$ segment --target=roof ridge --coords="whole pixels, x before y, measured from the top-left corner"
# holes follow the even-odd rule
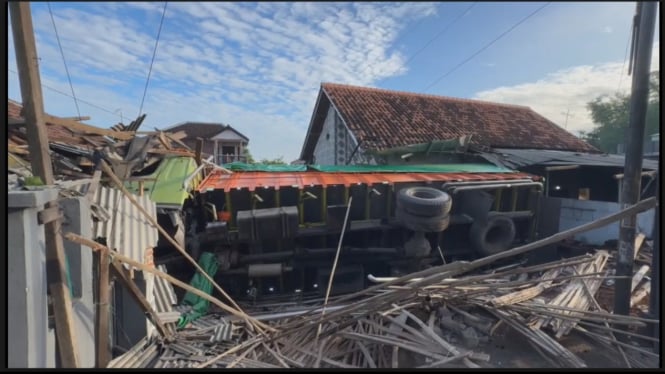
[[[441,95],[437,95],[396,90],[374,87],[359,86],[346,84],[327,82],[321,82],[322,89],[326,86],[334,86],[369,91],[393,93],[403,95],[427,98],[443,99],[445,100],[481,104],[516,108],[533,110],[528,106],[493,102],[482,100],[461,98]]]

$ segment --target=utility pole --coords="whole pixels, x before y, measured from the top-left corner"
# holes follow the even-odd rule
[[[45,124],[41,86],[36,48],[30,8],[30,2],[10,2],[9,7],[23,106],[23,116],[26,122],[26,130],[33,174],[41,178],[44,185],[53,185],[54,179]],[[62,366],[66,368],[77,368],[78,362],[70,290],[66,280],[65,261],[66,261],[59,217],[44,224],[46,252],[46,268],[49,290],[53,299],[53,306],[55,318],[55,330]],[[46,206],[46,212],[57,212],[59,207],[57,202],[48,202]]]
[[[635,20],[637,28],[637,36],[633,50],[635,51],[630,110],[630,120],[627,135],[627,143],[621,205],[625,208],[638,202],[640,198],[640,190],[643,154],[643,142],[648,98],[650,67],[655,20],[658,3],[654,2],[637,2],[637,8]],[[634,241],[636,229],[636,214],[621,219],[620,224],[620,234],[618,246],[618,257],[616,275],[623,278],[618,278],[615,283],[614,312],[620,315],[628,315],[630,310],[631,286],[634,262]],[[621,338],[627,338],[622,334],[617,335]],[[653,250],[658,251],[658,247]],[[617,328],[626,328],[622,326]]]
[[[570,114],[570,108],[568,108],[566,112],[561,112],[561,114],[565,114],[566,120],[565,118],[565,123],[564,127],[567,131],[567,126],[569,117],[575,116]]]

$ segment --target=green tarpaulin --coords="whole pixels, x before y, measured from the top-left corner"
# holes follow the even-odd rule
[[[181,328],[194,321],[207,313],[209,305],[209,301],[201,297],[190,292],[187,292],[182,302],[183,305],[187,305],[192,307],[192,310],[188,313],[181,316],[178,322],[178,327]],[[201,254],[198,262],[202,269],[213,279],[219,267],[219,265],[214,254],[209,252],[205,252]],[[193,277],[190,283],[191,286],[209,295],[212,293],[213,287],[212,283],[199,272],[197,272]]]
[[[225,164],[224,167],[232,171],[285,172],[303,172],[310,170],[324,172],[351,173],[407,173],[411,172],[426,173],[509,173],[514,171],[509,169],[500,167],[490,164],[466,163],[460,164],[433,164],[411,165],[306,165],[279,165],[249,164],[237,162],[235,163]]]
[[[479,164],[465,163],[463,164],[434,164],[412,165],[310,165],[309,169],[325,172],[362,173],[378,172],[382,173],[399,172],[404,173],[408,172],[419,173],[510,173],[515,171],[489,164]]]
[[[307,167],[304,165],[293,165],[257,164],[251,164],[239,162],[234,162],[232,163],[224,164],[223,166],[228,169],[232,171],[247,171],[270,172],[295,172],[306,171]]]

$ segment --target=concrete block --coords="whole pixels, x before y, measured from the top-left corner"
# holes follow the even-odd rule
[[[8,191],[7,205],[10,208],[22,208],[43,207],[48,202],[56,200],[58,197],[58,191],[55,189],[42,189],[44,190],[26,191]]]

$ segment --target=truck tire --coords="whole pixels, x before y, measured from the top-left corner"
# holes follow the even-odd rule
[[[406,212],[403,208],[398,208],[396,211],[396,219],[405,227],[411,230],[419,232],[440,232],[446,230],[450,222],[450,217],[448,214],[431,217],[423,217]]]
[[[447,215],[450,211],[452,204],[451,196],[440,190],[428,187],[419,187],[413,187],[405,188],[399,191],[397,197],[397,207],[403,208],[405,212],[415,216],[428,217],[437,217]]]
[[[502,252],[509,249],[514,240],[516,235],[516,231],[514,223],[511,218],[501,215],[488,216],[487,221],[475,221],[471,226],[469,234],[471,243],[474,249],[481,255],[487,256]]]

